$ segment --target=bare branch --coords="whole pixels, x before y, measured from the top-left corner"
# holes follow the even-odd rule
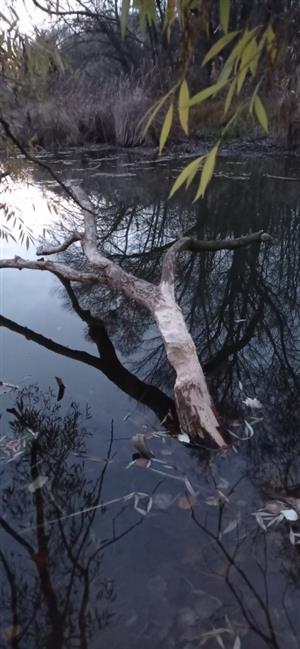
[[[103,283],[105,280],[94,273],[81,272],[64,264],[41,259],[36,261],[24,259],[16,255],[13,259],[0,259],[0,268],[10,268],[22,270],[25,269],[48,271],[65,278],[71,281],[75,281],[83,283]]]
[[[36,254],[40,256],[41,255],[50,255],[64,251],[73,243],[82,239],[82,234],[76,231],[74,231],[70,236],[65,239],[62,243],[55,246],[41,246],[37,249]]]
[[[272,237],[267,233],[262,230],[238,238],[219,240],[199,240],[189,237],[182,237],[171,246],[167,251],[163,259],[161,278],[161,283],[170,294],[174,295],[174,287],[176,263],[176,258],[178,253],[183,250],[187,250],[193,252],[215,252],[219,250],[233,250],[250,245],[254,243],[259,243],[262,241],[269,242],[273,241]]]
[[[105,273],[107,282],[111,287],[122,291],[127,297],[136,301],[140,304],[149,309],[153,309],[159,298],[159,292],[158,287],[144,280],[137,278],[132,274],[125,271],[116,263],[102,255],[97,246],[97,232],[95,215],[92,212],[92,204],[88,197],[82,189],[78,187],[72,187],[72,192],[82,207],[85,227],[85,231],[82,237],[82,248],[87,258],[93,267],[101,269],[105,268]]]
[[[189,239],[190,243],[187,249],[191,251],[196,252],[208,251],[212,252],[220,250],[235,250],[235,249],[247,246],[253,243],[258,243],[262,241],[267,242],[272,242],[273,238],[267,233],[262,230],[250,234],[232,239],[217,240],[207,241],[203,240],[199,240],[191,238]]]

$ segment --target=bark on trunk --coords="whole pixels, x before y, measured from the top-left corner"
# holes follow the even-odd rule
[[[176,372],[176,379],[174,388],[176,408],[181,431],[188,434],[193,441],[210,438],[220,447],[225,447],[226,443],[219,431],[219,425],[213,409],[213,405],[204,374],[199,360],[194,342],[187,328],[181,309],[166,290],[166,296],[162,288],[159,301],[153,313],[165,346],[166,353],[170,364]]]

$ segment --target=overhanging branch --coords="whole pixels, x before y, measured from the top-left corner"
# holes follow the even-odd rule
[[[273,240],[271,236],[262,230],[237,238],[230,239],[210,240],[199,240],[189,237],[183,237],[176,241],[167,251],[164,256],[163,261],[160,284],[162,285],[174,294],[174,287],[176,264],[177,254],[181,251],[185,250],[193,252],[215,252],[221,250],[234,250],[248,246],[254,243],[259,243],[263,241],[270,242]]]
[[[41,246],[37,249],[36,254],[40,256],[43,255],[50,255],[65,251],[71,245],[75,242],[82,240],[82,234],[76,231],[75,231],[61,243],[54,246]]]
[[[47,260],[36,260],[38,261],[24,259],[20,257],[16,256],[12,259],[0,259],[0,268],[9,268],[21,270],[25,269],[34,270],[48,271],[64,278],[70,281],[75,281],[83,283],[102,283],[101,279],[98,274],[78,271],[75,269],[64,264]]]

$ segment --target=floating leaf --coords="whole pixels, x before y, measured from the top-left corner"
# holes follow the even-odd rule
[[[230,486],[229,482],[225,478],[221,477],[218,482],[217,487],[219,489],[226,489]]]
[[[185,433],[182,433],[177,436],[178,441],[181,441],[179,442],[190,444],[190,439],[189,435]]]
[[[216,159],[218,151],[219,145],[217,144],[212,148],[210,152],[207,156],[203,168],[200,181],[199,187],[195,197],[194,202],[198,200],[199,198],[204,196],[207,187],[213,175],[216,163]]]
[[[249,439],[254,436],[254,430],[250,423],[246,420],[245,421],[245,432],[247,436]]]
[[[205,56],[202,65],[204,65],[213,58],[233,40],[239,32],[240,31],[233,31],[235,32],[230,32],[221,37],[210,49],[206,55]]]
[[[147,494],[143,493],[136,493],[134,496],[134,509],[139,513],[145,516],[149,513],[152,507],[152,497]]]
[[[258,121],[262,127],[265,131],[266,132],[268,132],[268,119],[266,111],[262,102],[259,96],[257,94],[254,101],[254,110]]]
[[[289,521],[297,521],[299,517],[297,513],[294,509],[283,509],[281,512],[285,519]]]
[[[186,135],[188,135],[188,129],[189,107],[189,100],[190,98],[188,85],[185,79],[181,84],[179,94],[178,105],[179,117],[181,125]]]
[[[258,409],[263,408],[263,406],[260,401],[256,398],[252,398],[248,397],[246,399],[241,402],[245,404],[245,405],[251,408]]]
[[[132,437],[132,442],[134,446],[138,452],[142,457],[143,458],[149,460],[153,457],[153,454],[149,448],[145,440],[145,438],[143,434],[137,434]]]
[[[160,135],[159,149],[160,153],[161,153],[165,145],[169,135],[173,120],[174,108],[173,104],[170,104],[170,105],[166,114]]]
[[[151,465],[151,460],[149,460],[143,457],[142,457],[135,459],[134,463],[135,465],[140,467],[147,468]]]
[[[28,487],[29,491],[33,494],[34,493],[38,490],[42,488],[48,481],[48,477],[46,476],[39,475]]]
[[[196,493],[189,480],[187,477],[184,477],[184,482],[187,490],[192,497],[196,498]]]
[[[178,503],[179,508],[185,510],[191,510],[195,504],[196,502],[196,498],[190,495],[186,496],[183,496],[179,498]]]
[[[235,530],[238,524],[238,520],[233,520],[228,523],[228,524],[222,531],[221,535],[223,536],[230,533],[231,532]]]
[[[207,505],[212,506],[219,506],[220,504],[220,499],[214,496],[208,496],[205,501]]]
[[[230,14],[230,8],[231,0],[219,0],[219,14],[220,22],[222,26],[224,33],[227,34],[228,30]]]

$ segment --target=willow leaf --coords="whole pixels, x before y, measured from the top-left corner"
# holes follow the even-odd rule
[[[262,102],[259,96],[257,94],[254,101],[254,110],[258,121],[267,134],[268,132],[268,117],[266,111]]]
[[[226,85],[227,81],[223,80],[225,81],[219,82],[219,81],[204,89],[192,97],[191,98],[189,102],[189,106],[191,107],[195,105],[197,105],[201,103],[208,98],[214,95],[218,92]]]
[[[213,58],[233,40],[239,32],[240,31],[233,31],[235,32],[230,32],[221,37],[210,49],[204,58],[202,65],[204,65]]]
[[[159,150],[161,154],[169,135],[173,120],[174,108],[173,104],[171,103],[166,114],[160,135]]]
[[[188,135],[188,129],[189,107],[189,100],[190,98],[188,85],[185,79],[181,85],[179,93],[178,106],[179,117],[181,125],[186,135]]]
[[[185,167],[176,179],[170,191],[169,198],[171,198],[186,181],[187,186],[189,186],[196,174],[203,160],[204,156],[201,156],[193,161]]]
[[[231,105],[234,94],[236,87],[236,80],[234,79],[231,84],[228,91],[225,102],[224,111],[224,116],[226,115]]]
[[[126,31],[128,18],[130,7],[131,0],[122,0],[122,5],[120,21],[121,33],[122,38],[125,38]]]
[[[230,15],[230,8],[231,0],[219,0],[219,17],[224,33],[227,34],[228,32],[229,21]]]
[[[216,163],[216,159],[219,145],[217,144],[212,148],[210,152],[207,156],[204,164],[201,176],[199,187],[193,202],[197,201],[199,198],[204,196],[205,192],[210,181],[213,175]]]

